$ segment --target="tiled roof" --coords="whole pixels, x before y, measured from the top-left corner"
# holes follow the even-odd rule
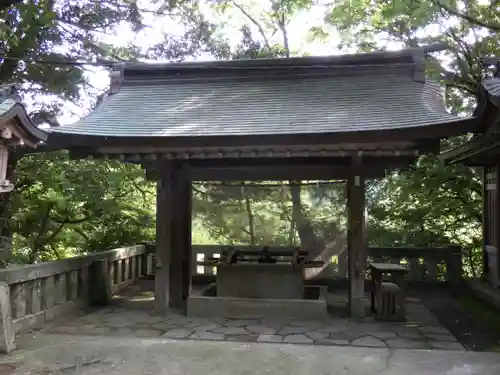
[[[10,121],[13,119],[17,119],[16,125],[17,125],[16,133],[21,134],[24,141],[29,141],[35,144],[39,142],[47,139],[47,133],[36,126],[27,114],[25,107],[21,104],[20,99],[15,93],[15,87],[12,85],[0,85],[0,122]]]
[[[203,136],[226,135],[313,133],[376,130],[423,126],[460,120],[446,112],[443,102],[441,87],[433,82],[420,83],[413,80],[410,74],[403,74],[402,68],[386,69],[366,69],[355,75],[337,76],[291,76],[286,78],[255,81],[177,82],[179,83],[152,84],[148,81],[137,82],[133,85],[124,85],[118,93],[108,97],[97,110],[84,119],[74,124],[61,127],[53,131],[67,133],[109,136]]]
[[[97,109],[87,117],[76,123],[51,130],[55,133],[111,137],[177,137],[302,134],[309,133],[345,133],[422,127],[464,120],[448,113],[445,109],[441,87],[437,83],[423,79],[421,61],[415,61],[415,50],[405,53],[380,53],[333,57],[306,58],[174,64],[135,64],[124,67],[124,79],[116,93],[109,95]]]
[[[487,94],[487,98],[495,105],[500,108],[500,77],[496,76],[494,77],[488,78],[484,80],[483,81],[481,86],[483,87]]]
[[[479,90],[479,102],[474,114],[480,119],[477,124],[475,131],[475,136],[470,140],[458,146],[441,153],[440,158],[445,161],[451,163],[463,163],[469,165],[485,165],[496,162],[498,151],[500,147],[500,137],[494,127],[498,127],[498,114],[500,110],[500,77],[494,76],[482,80]],[[488,115],[485,115],[486,109],[492,109]]]

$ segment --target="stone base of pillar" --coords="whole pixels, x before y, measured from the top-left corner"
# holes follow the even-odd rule
[[[355,319],[361,319],[366,317],[367,303],[366,299],[364,297],[358,298],[360,297],[353,297],[350,304],[349,308],[350,312],[350,316]]]

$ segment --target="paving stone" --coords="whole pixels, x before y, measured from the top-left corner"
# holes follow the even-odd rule
[[[305,333],[308,337],[314,340],[318,340],[326,338],[329,334],[328,332],[316,331],[310,331]]]
[[[315,340],[314,344],[317,345],[337,345],[348,346],[349,344],[349,340],[341,340],[328,338],[324,338],[324,339]]]
[[[426,341],[419,341],[406,339],[398,337],[398,338],[384,340],[389,347],[394,348],[415,349],[421,349],[430,348]]]
[[[303,334],[289,334],[284,337],[283,340],[284,343],[288,343],[307,344],[312,344],[314,341]]]
[[[254,324],[250,325],[247,325],[245,328],[250,332],[260,334],[264,334],[271,335],[276,333],[276,329],[271,327],[266,326],[261,324]]]
[[[409,328],[405,329],[397,330],[396,333],[399,337],[406,339],[409,339],[418,340],[423,338],[417,329],[412,329]]]
[[[418,330],[426,334],[428,333],[439,334],[448,334],[449,332],[445,327],[439,326],[421,326],[417,328],[420,329]]]
[[[134,334],[139,337],[154,337],[159,336],[163,333],[159,330],[151,329],[137,329],[139,330],[135,330]]]
[[[224,327],[220,327],[213,329],[211,329],[212,332],[225,334],[228,335],[238,335],[247,334],[249,333],[245,328],[241,327],[226,327],[222,326]]]
[[[283,338],[283,336],[279,335],[261,334],[260,336],[259,334],[257,341],[260,342],[282,342]]]
[[[415,297],[411,297],[407,296],[406,298],[405,296],[405,301],[408,303],[421,303],[420,299]]]
[[[382,331],[380,332],[367,332],[368,334],[369,335],[379,339],[386,340],[384,339],[395,338],[397,337],[396,333],[392,332],[386,332]]]
[[[256,320],[250,320],[234,319],[230,319],[232,320],[227,320],[224,324],[224,326],[229,327],[242,327],[250,325],[256,324],[259,322]]]
[[[119,319],[115,320],[113,319],[106,322],[106,326],[119,328],[122,327],[128,327],[132,325],[131,322]]]
[[[160,323],[156,323],[151,325],[151,326],[153,329],[157,329],[163,331],[165,331],[176,328],[179,328],[177,324],[166,322],[162,322]]]
[[[228,320],[228,319],[220,317],[213,317],[208,319],[207,323],[212,323],[216,324],[225,325]]]
[[[134,335],[134,331],[130,328],[126,328],[126,327],[124,328],[120,328],[112,332],[112,334],[114,334],[122,336],[132,336]]]
[[[196,327],[195,330],[196,331],[209,331],[220,328],[221,327],[219,324],[209,323],[204,325]]]
[[[315,330],[317,331],[331,333],[342,332],[348,330],[348,327],[343,323],[332,323],[328,325],[321,327]]]
[[[289,322],[288,322],[287,326],[303,327],[307,327],[309,331],[310,330],[313,330],[319,328],[323,325],[324,325],[324,322],[318,321],[291,321]]]
[[[330,333],[330,337],[331,339],[340,340],[346,340],[350,341],[362,337],[366,335],[367,334],[362,332],[348,331],[344,331],[342,332],[336,332]]]
[[[270,328],[274,328],[277,331],[287,325],[288,321],[286,320],[266,319],[262,319],[260,322],[260,324]]]
[[[450,334],[437,334],[425,333],[425,336],[432,340],[444,342],[455,342],[457,341],[455,337]]]
[[[177,328],[178,329],[173,329],[168,331],[163,335],[164,337],[173,338],[185,338],[192,334],[193,333],[193,329]]]
[[[463,346],[460,343],[456,342],[445,342],[433,341],[431,342],[430,343],[431,347],[435,349],[455,350],[465,350]]]
[[[393,331],[394,327],[388,327],[386,324],[382,323],[358,323],[354,321],[348,323],[347,326],[349,330],[357,332],[364,332],[362,333],[371,332],[382,332]]]
[[[78,327],[68,326],[55,326],[57,327],[52,327],[46,331],[53,333],[72,334],[77,334],[81,333],[79,328]]]
[[[188,337],[191,339],[206,340],[211,340],[220,341],[225,339],[225,335],[220,333],[216,333],[205,331],[197,331]]]
[[[87,328],[84,330],[81,331],[84,333],[90,335],[103,335],[108,334],[111,332],[111,328],[102,326],[103,327],[91,327]]]
[[[131,320],[140,323],[151,324],[163,322],[165,321],[165,318],[161,316],[149,316],[145,315],[147,316],[138,316]]]
[[[310,330],[308,329],[310,328],[298,326],[287,326],[285,327],[279,331],[279,334],[286,335],[298,334],[302,334]]]
[[[186,324],[183,324],[182,327],[185,328],[191,329],[192,328],[197,328],[207,323],[203,321],[193,321],[195,322],[190,322]]]
[[[355,346],[374,347],[386,347],[387,345],[382,341],[374,337],[370,336],[365,336],[352,341],[351,345]]]
[[[256,342],[259,336],[260,335],[252,334],[249,334],[245,335],[228,335],[225,337],[226,341],[230,341],[247,342]]]

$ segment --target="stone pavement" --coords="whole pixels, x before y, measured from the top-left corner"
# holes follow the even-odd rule
[[[465,350],[457,341],[418,300],[408,299],[408,321],[404,323],[388,323],[378,322],[371,318],[360,321],[339,317],[321,321],[294,321],[279,319],[260,319],[248,320],[220,318],[192,318],[173,313],[166,316],[157,316],[145,309],[134,309],[125,304],[118,304],[78,318],[72,318],[45,328],[43,332],[79,335],[158,337],[177,339],[246,342],[257,342],[368,347],[397,348]]]
[[[138,375],[248,375],[252,374],[293,375],[313,374],[318,375],[364,375],[369,374],[392,375],[486,375],[500,374],[500,358],[499,354],[444,350],[424,350],[331,346],[295,345],[264,343],[248,343],[184,340],[179,341],[162,338],[154,338],[86,336],[39,333],[23,335],[17,340],[21,349],[8,356],[0,357],[0,375]]]

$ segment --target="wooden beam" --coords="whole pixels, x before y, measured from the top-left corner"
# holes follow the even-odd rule
[[[275,162],[260,158],[252,160],[236,160],[232,159],[206,160],[196,162],[188,161],[184,162],[192,181],[238,181],[247,180],[260,181],[305,180],[345,179],[354,173],[347,159],[332,158],[324,159],[318,158],[282,159]],[[363,157],[362,172],[365,178],[383,178],[387,169],[405,169],[414,161],[415,157],[386,158],[385,157],[367,159]],[[146,179],[155,180],[160,174],[161,162],[151,162],[141,164],[146,170]]]
[[[218,169],[191,169],[190,176],[193,181],[273,181],[296,180],[325,180],[346,179],[351,173],[350,168],[320,167],[314,167],[298,166],[296,167],[270,167],[248,168]],[[383,178],[385,175],[385,168],[372,168],[367,173],[367,178]]]

